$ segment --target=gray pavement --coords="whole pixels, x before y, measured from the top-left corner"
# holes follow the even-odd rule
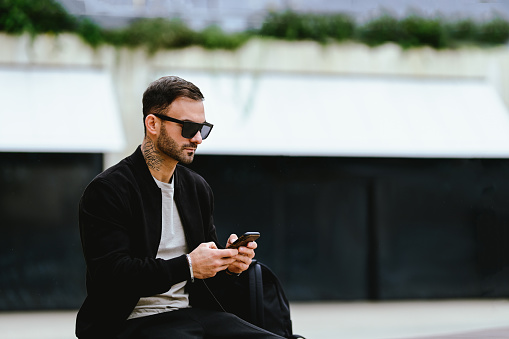
[[[448,301],[423,301],[383,302],[371,303],[367,302],[349,303],[300,303],[291,305],[292,317],[294,332],[310,338],[323,339],[402,339],[430,337],[437,338],[446,338],[451,335],[468,335],[472,332],[499,330],[507,329],[507,336],[490,337],[486,336],[468,337],[464,338],[509,338],[509,301],[503,300],[460,300]]]
[[[451,339],[466,338],[473,339],[496,338],[509,338],[509,300],[446,300],[441,301],[369,302],[330,302],[308,303],[292,303],[291,308],[294,332],[302,335],[309,339],[424,339],[436,338]],[[72,311],[40,312],[18,312],[0,313],[0,339],[74,339],[74,322],[76,311]]]

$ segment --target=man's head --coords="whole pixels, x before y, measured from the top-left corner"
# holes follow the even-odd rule
[[[178,77],[168,76],[159,79],[150,84],[143,96],[143,108],[145,135],[147,141],[159,155],[186,164],[192,162],[196,148],[208,134],[213,125],[205,123],[205,116],[203,102],[204,97],[198,88],[193,84]]]
[[[176,76],[166,76],[152,82],[145,91],[143,95],[143,119],[144,123],[148,114],[163,114],[174,101],[176,98],[183,97],[198,101],[203,101],[204,97],[199,88],[192,83]]]

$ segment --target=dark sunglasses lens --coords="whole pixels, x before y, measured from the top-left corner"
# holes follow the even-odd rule
[[[189,139],[193,138],[200,129],[201,128],[201,124],[190,122],[184,122],[182,128],[182,136]]]
[[[207,138],[211,131],[212,127],[207,125],[203,125],[200,132],[201,132],[201,136],[203,140]]]
[[[190,122],[184,122],[182,128],[182,136],[189,139],[193,138],[197,133],[199,130],[201,135],[202,139],[206,139],[210,133],[212,127],[208,125],[203,125],[198,123]]]

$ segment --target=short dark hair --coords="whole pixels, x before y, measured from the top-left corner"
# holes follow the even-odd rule
[[[165,76],[153,81],[144,92],[142,101],[143,105],[143,121],[145,121],[147,115],[154,113],[162,114],[171,104],[176,99],[180,97],[186,97],[193,100],[199,101],[203,101],[204,97],[199,88],[192,83],[176,76]]]

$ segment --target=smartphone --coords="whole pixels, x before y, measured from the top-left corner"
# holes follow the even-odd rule
[[[260,233],[258,232],[246,232],[241,236],[232,244],[227,248],[231,248],[235,249],[241,246],[246,246],[248,242],[254,241],[260,237]]]

